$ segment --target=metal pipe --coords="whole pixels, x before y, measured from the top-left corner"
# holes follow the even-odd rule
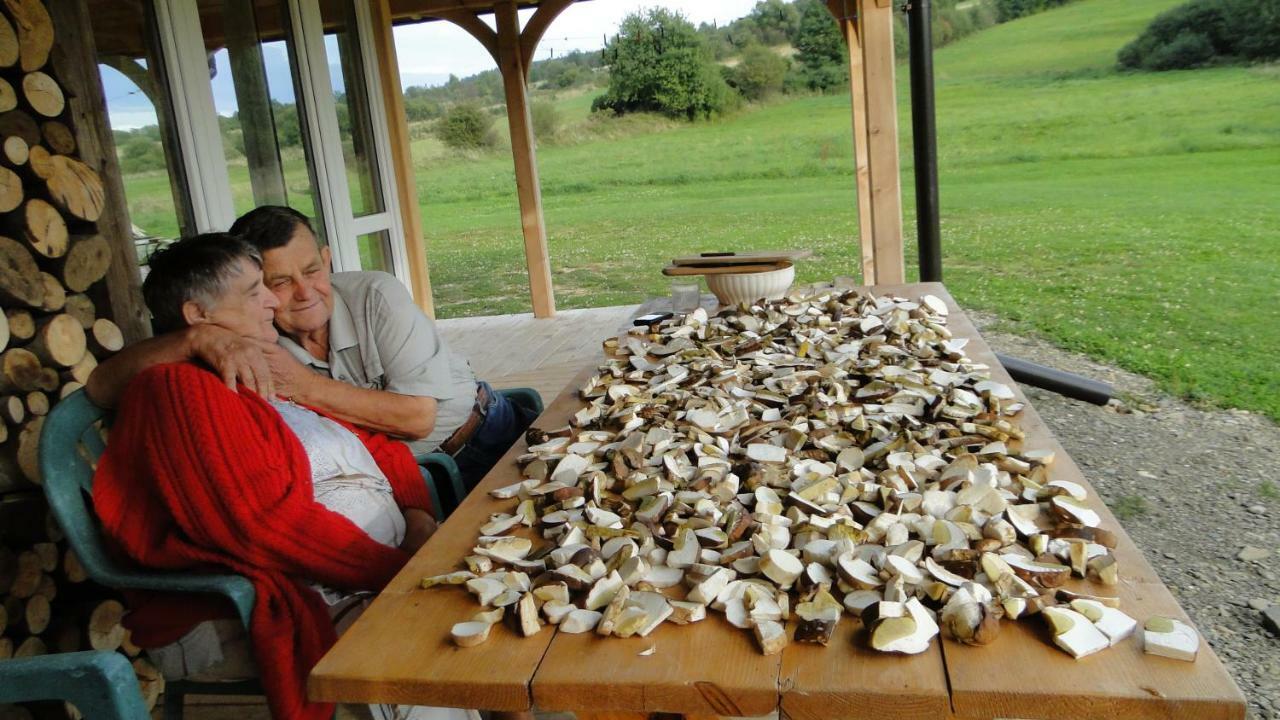
[[[908,10],[911,101],[914,155],[914,168],[919,274],[921,282],[942,282],[942,267],[937,160],[935,106],[932,49],[930,0],[911,0]]]
[[[1114,392],[1110,384],[1005,355],[997,354],[997,358],[1015,381],[1050,391],[1064,396],[1098,405],[1106,405]]]

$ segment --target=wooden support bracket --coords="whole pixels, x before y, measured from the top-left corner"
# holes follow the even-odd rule
[[[555,302],[536,160],[536,152],[529,106],[527,78],[530,64],[538,43],[553,21],[573,0],[548,0],[540,5],[521,33],[516,0],[496,0],[492,6],[498,26],[496,32],[481,20],[475,11],[467,9],[435,11],[431,15],[453,22],[477,39],[493,55],[503,79],[529,279],[533,313],[538,318],[554,317]]]

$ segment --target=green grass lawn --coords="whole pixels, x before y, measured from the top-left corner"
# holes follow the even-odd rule
[[[1150,376],[1170,391],[1209,402],[1258,410],[1280,421],[1280,279],[1280,67],[1230,68],[1156,74],[1116,73],[1114,54],[1155,16],[1180,0],[1084,0],[993,28],[939,50],[935,59],[945,281],[962,305],[996,313],[1019,329],[1038,332],[1058,343]],[[677,254],[710,249],[811,248],[816,256],[798,267],[801,282],[859,273],[848,95],[781,100],[716,122],[689,125],[651,118],[629,118],[607,123],[585,120],[591,95],[556,98],[574,142],[540,147],[539,166],[558,308],[634,302],[666,291],[660,267]],[[459,156],[424,138],[414,145],[437,311],[443,317],[529,311],[529,300],[511,158],[505,151]],[[899,67],[908,265],[914,268],[914,227],[906,66]]]
[[[1280,312],[1276,308],[1280,280],[1280,79],[1278,68],[1231,68],[1159,74],[1115,73],[1115,51],[1176,0],[1086,0],[980,33],[937,52],[939,141],[946,282],[962,304],[990,312],[1066,346],[1151,376],[1172,392],[1211,402],[1260,410],[1280,420]],[[799,267],[802,281],[858,274],[848,97],[838,96],[782,101],[721,121],[540,149],[539,164],[558,305],[567,308],[636,301],[666,289],[658,268],[673,255],[703,249],[809,247],[817,256]],[[442,317],[524,311],[530,307],[510,158],[500,153],[463,159],[436,158],[419,177],[437,305]],[[900,68],[907,231],[913,233],[906,68]]]

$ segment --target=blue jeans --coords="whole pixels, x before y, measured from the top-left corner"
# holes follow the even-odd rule
[[[474,488],[496,463],[519,438],[535,419],[532,409],[518,407],[486,383],[479,382],[487,391],[490,398],[484,412],[484,419],[470,439],[454,456],[462,476],[465,488],[469,491]]]

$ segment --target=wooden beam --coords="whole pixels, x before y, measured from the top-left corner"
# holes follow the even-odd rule
[[[828,8],[836,18],[846,41],[849,63],[849,70],[857,210],[859,229],[860,261],[864,283],[874,284],[876,275],[875,257],[873,240],[871,186],[868,158],[868,145],[866,109],[866,89],[863,80],[863,62],[862,45],[857,22],[857,14],[852,0],[827,0]]]
[[[857,0],[857,23],[862,55],[862,84],[865,90],[866,103],[867,165],[870,177],[872,239],[874,256],[874,277],[865,280],[878,284],[896,284],[905,282],[902,229],[902,218],[893,37],[893,9],[891,4],[880,0]]]
[[[67,118],[74,128],[80,160],[98,172],[104,184],[105,206],[97,225],[99,233],[108,241],[111,251],[111,264],[105,279],[112,320],[119,326],[127,343],[136,342],[152,335],[141,292],[141,283],[122,178],[112,137],[107,122],[107,110],[97,64],[92,23],[86,0],[52,0],[47,4],[57,32],[51,58],[53,69],[67,94]]]
[[[371,4],[372,30],[377,58],[378,74],[388,125],[390,156],[395,176],[396,192],[404,233],[405,255],[410,277],[411,290],[416,302],[427,315],[434,318],[434,307],[421,213],[411,152],[409,133],[400,82],[399,71],[388,0],[376,0]]]
[[[516,0],[497,0],[494,5],[498,31],[498,65],[503,78],[525,247],[534,316],[540,318],[552,317],[555,313],[555,302],[551,279],[548,248],[542,208],[524,60],[521,48],[520,28]]]
[[[478,17],[476,12],[469,10],[432,11],[432,16],[450,21],[465,30],[481,43],[484,48],[490,53],[496,63],[500,66],[498,42],[498,34]]]
[[[277,141],[260,41],[254,21],[253,0],[230,0],[225,6],[228,17],[240,17],[243,21],[226,23],[226,47],[236,98],[239,120],[255,205],[287,205],[288,201],[279,149]]]
[[[398,20],[405,18],[436,17],[443,18],[440,12],[448,12],[459,11],[488,13],[493,10],[494,0],[390,0],[390,9],[392,20]],[[536,1],[528,0],[521,0],[517,5],[522,9],[536,5]]]
[[[521,34],[520,43],[525,75],[527,79],[539,43],[551,23],[568,7],[576,0],[547,0],[539,4],[533,15],[527,22]]]

